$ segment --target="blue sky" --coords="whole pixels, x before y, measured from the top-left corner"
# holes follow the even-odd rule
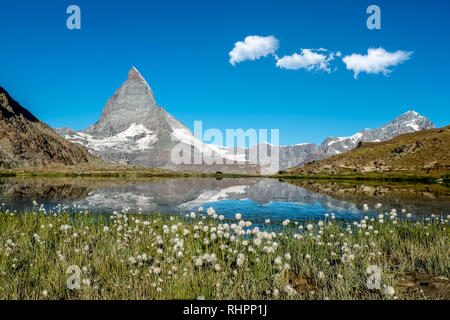
[[[450,2],[445,0],[427,1],[381,1],[377,0],[311,1],[266,1],[262,0],[232,1],[83,1],[15,1],[2,3],[0,14],[1,45],[0,56],[0,84],[20,103],[52,127],[67,126],[82,129],[96,122],[107,100],[125,80],[129,69],[135,65],[154,90],[156,102],[191,129],[195,120],[202,120],[204,128],[280,129],[280,145],[308,142],[319,143],[328,136],[346,136],[365,128],[375,128],[412,109],[431,119],[436,126],[448,125],[450,117],[449,63],[450,51]],[[243,61],[231,66],[229,54],[235,43],[251,35],[274,36],[279,42],[278,57],[300,53],[302,49],[325,48],[334,53],[340,51],[343,55],[332,60],[332,73],[321,70],[286,70],[276,66],[275,58],[270,55],[254,61]],[[341,58],[355,53],[365,55],[368,49],[380,47],[389,52],[412,52],[410,59],[392,67],[390,75],[361,73],[356,80],[352,71],[347,69]],[[73,3],[80,6],[82,14],[82,30],[68,30],[66,26],[66,8]],[[366,7],[376,3],[381,9],[381,30],[369,30],[366,26]]]

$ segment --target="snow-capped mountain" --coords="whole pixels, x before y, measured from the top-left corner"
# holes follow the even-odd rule
[[[231,148],[204,143],[193,134],[190,130],[161,107],[156,104],[153,92],[147,82],[136,69],[132,68],[129,72],[127,80],[106,103],[99,121],[84,130],[76,131],[69,128],[59,128],[54,130],[69,141],[85,146],[93,153],[105,160],[110,162],[181,171],[239,173],[262,173],[269,174],[281,170],[302,165],[315,160],[321,160],[354,149],[360,141],[367,142],[375,142],[388,140],[400,134],[433,128],[432,122],[414,111],[409,111],[393,120],[380,128],[363,130],[348,137],[329,137],[319,146],[313,143],[306,143],[289,146],[276,146],[266,143],[269,156],[279,151],[279,166],[271,166],[267,163],[249,164],[249,152],[257,152],[258,146],[254,146],[249,149]],[[198,164],[177,164],[172,157],[174,148],[191,151],[190,162]],[[202,163],[194,162],[194,153],[202,154]],[[224,164],[213,164],[218,157]],[[230,161],[236,164],[225,164]]]
[[[76,131],[69,128],[59,128],[55,129],[61,136],[72,142],[80,144],[86,147],[93,153],[105,160],[116,163],[129,164],[146,167],[151,167],[182,171],[211,172],[220,171],[234,173],[259,173],[259,168],[255,165],[250,165],[242,161],[233,165],[225,165],[216,164],[210,165],[194,164],[193,160],[186,164],[177,164],[172,161],[172,150],[177,146],[182,150],[191,150],[193,158],[194,152],[202,153],[204,163],[210,163],[214,162],[206,155],[212,155],[222,158],[223,164],[227,160],[239,160],[243,157],[230,154],[228,148],[204,143],[196,137],[190,130],[177,120],[164,109],[156,104],[153,92],[147,82],[136,69],[132,68],[128,74],[128,79],[107,102],[98,122],[84,130]]]
[[[326,157],[345,152],[355,148],[360,141],[367,142],[377,142],[389,140],[401,134],[424,130],[434,128],[434,126],[430,120],[420,115],[416,112],[411,110],[396,118],[384,126],[374,129],[366,129],[348,137],[331,137],[326,139],[319,147],[319,152],[323,154]]]
[[[435,128],[430,120],[420,115],[414,111],[408,111],[385,125],[375,129],[366,129],[358,132],[348,137],[330,137],[324,140],[320,146],[313,143],[305,143],[294,145],[277,147],[269,144],[269,152],[273,152],[274,148],[278,148],[279,156],[279,166],[280,170],[301,166],[312,161],[321,160],[349,151],[357,147],[360,142],[377,142],[389,140],[401,134]]]

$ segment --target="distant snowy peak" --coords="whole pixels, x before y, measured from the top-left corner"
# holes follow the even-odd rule
[[[406,133],[429,129],[434,127],[430,120],[411,110],[403,114],[381,127],[374,129],[365,129],[347,137],[330,137],[324,140],[320,146],[309,143],[303,143],[295,145],[285,146],[278,147],[279,155],[280,169],[284,169],[302,165],[312,161],[320,160],[349,151],[357,147],[359,141],[370,142],[377,142],[389,140],[401,134]],[[269,145],[271,150],[276,146]]]
[[[430,120],[411,110],[396,118],[387,124],[375,129],[366,129],[348,137],[329,137],[319,147],[321,153],[322,153],[326,156],[330,156],[349,151],[357,146],[360,141],[367,142],[377,142],[389,140],[401,134],[434,128],[433,124]]]
[[[412,110],[407,112],[396,118],[386,125],[382,127],[406,128],[405,129],[409,128],[414,131],[419,131],[427,129],[434,128],[433,123],[427,118],[422,116],[416,112]]]

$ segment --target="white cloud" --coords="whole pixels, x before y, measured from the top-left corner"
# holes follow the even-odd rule
[[[279,48],[279,41],[276,37],[272,36],[265,36],[267,37],[253,35],[255,36],[247,36],[243,42],[241,41],[236,42],[232,51],[229,53],[230,57],[229,61],[233,66],[237,63],[248,60],[254,60],[271,55],[275,55],[276,50]]]
[[[331,73],[330,63],[334,58],[335,54],[332,52],[328,54],[318,53],[316,52],[327,52],[328,50],[321,48],[316,50],[312,49],[302,49],[300,53],[295,53],[290,56],[285,56],[277,61],[276,66],[285,69],[296,70],[301,69],[305,69],[308,71],[318,70],[322,70]]]
[[[393,52],[389,52],[384,49],[380,47],[376,49],[372,48],[368,49],[367,55],[353,54],[349,56],[345,56],[342,60],[346,65],[347,70],[353,70],[355,79],[357,78],[359,73],[364,72],[371,74],[384,73],[382,74],[387,75],[393,71],[388,68],[394,66],[403,62],[410,59],[412,52],[408,52],[400,50]]]

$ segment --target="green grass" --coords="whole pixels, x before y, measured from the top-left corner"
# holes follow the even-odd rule
[[[318,221],[302,221],[281,223],[262,223],[258,232],[253,226],[239,226],[239,221],[222,221],[211,211],[200,218],[198,212],[195,219],[178,216],[164,216],[156,214],[132,214],[96,215],[78,207],[78,213],[70,213],[61,207],[52,214],[36,207],[28,212],[13,213],[3,210],[0,214],[0,299],[195,299],[200,296],[210,299],[419,299],[448,298],[437,292],[426,294],[420,290],[420,283],[415,292],[405,292],[398,282],[404,274],[413,272],[420,275],[450,277],[448,218],[438,217],[418,222],[385,214],[382,224],[379,218],[365,220],[366,227],[324,217],[320,226]],[[372,264],[380,268],[381,285],[394,287],[396,293],[392,296],[383,295],[383,289],[368,289],[366,269]],[[66,283],[71,275],[66,273],[70,265],[80,268],[81,289],[69,290]],[[237,224],[237,228],[226,229],[225,225]],[[250,235],[240,235],[247,230],[254,230]],[[312,230],[307,230],[307,224],[312,224]]]

